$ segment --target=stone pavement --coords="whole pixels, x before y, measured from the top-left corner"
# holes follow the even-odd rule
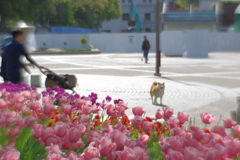
[[[147,65],[140,60],[142,53],[120,54],[81,55],[71,55],[37,56],[33,55],[33,58],[40,64],[50,69],[59,74],[75,74],[78,79],[78,86],[76,90],[79,94],[87,96],[92,92],[97,93],[100,102],[108,95],[115,99],[122,99],[129,104],[129,109],[126,114],[131,115],[131,108],[138,106],[144,107],[147,116],[154,117],[156,109],[168,106],[175,110],[175,115],[179,111],[183,111],[191,115],[189,117],[196,117],[196,122],[200,123],[199,118],[199,114],[204,111],[209,112],[219,117],[221,115],[226,116],[230,116],[230,111],[235,109],[236,105],[236,98],[240,93],[240,53],[211,53],[207,59],[193,59],[178,57],[168,57],[162,56],[162,66],[160,70],[162,77],[153,76],[155,69],[155,54],[150,52],[150,59]],[[166,87],[163,99],[163,106],[152,105],[149,93],[150,85],[155,81],[165,82]],[[36,69],[31,69],[32,73],[41,73]],[[43,81],[45,80],[45,76],[43,76]]]

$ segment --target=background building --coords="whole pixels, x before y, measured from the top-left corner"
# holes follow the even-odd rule
[[[212,0],[200,0],[198,7],[193,7],[193,12],[197,12],[191,19],[190,10],[184,10],[176,5],[176,1],[172,0],[165,1],[162,11],[167,13],[166,17],[167,16],[172,15],[178,17],[174,25],[171,21],[165,19],[162,22],[162,29],[168,30],[196,29],[205,29],[212,30],[216,28],[216,18],[214,9],[212,8],[212,4],[216,1]],[[148,30],[149,31],[156,31],[156,21],[155,17],[156,13],[156,0],[134,0],[142,26],[142,31]],[[122,16],[117,19],[109,21],[102,22],[102,27],[100,30],[104,32],[127,32],[128,28],[129,14],[131,5],[130,0],[119,0],[122,6]],[[185,19],[190,17],[190,20]],[[165,15],[162,18],[164,19]]]
[[[142,26],[142,30],[149,28],[151,31],[155,30],[156,22],[155,18],[156,8],[156,0],[134,0],[134,4],[136,5],[138,13]],[[102,28],[100,29],[101,31],[112,32],[125,32],[128,30],[128,26],[129,16],[131,4],[130,5],[130,0],[119,0],[122,6],[122,17],[120,17],[117,19],[105,22],[102,23]]]

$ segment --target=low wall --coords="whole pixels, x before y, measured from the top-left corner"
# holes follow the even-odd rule
[[[87,38],[89,44],[99,49],[103,53],[131,53],[142,52],[141,47],[144,35],[145,34],[150,42],[151,46],[150,52],[155,52],[156,44],[156,33],[100,33],[98,34],[36,34],[36,43],[38,48],[44,48],[42,43],[46,42],[47,45],[44,47],[51,48],[74,48],[85,47],[80,43],[80,39],[84,37]],[[240,51],[240,44],[239,46],[240,38],[240,33],[214,32],[203,31],[193,30],[187,31],[165,31],[161,33],[160,45],[162,52],[166,55],[183,55],[187,48],[192,51],[204,50],[204,52],[225,51]],[[0,35],[0,40],[2,40],[8,35]],[[64,45],[64,42],[67,42],[67,45]]]

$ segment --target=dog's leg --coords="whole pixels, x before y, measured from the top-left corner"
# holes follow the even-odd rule
[[[151,95],[152,104],[154,104],[153,100],[153,96]]]
[[[162,105],[162,96],[160,96],[160,105]]]
[[[154,99],[154,104],[157,104],[157,96],[155,96]]]

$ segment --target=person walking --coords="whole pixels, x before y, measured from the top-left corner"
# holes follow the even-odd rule
[[[25,69],[26,68],[24,64],[20,61],[20,57],[23,56],[32,64],[30,65],[34,65],[39,68],[43,68],[43,67],[38,65],[29,55],[25,50],[24,45],[20,42],[22,42],[23,32],[21,29],[15,29],[14,31],[13,29],[12,35],[13,39],[11,43],[7,45],[4,49],[2,57],[1,74],[5,82],[8,81],[9,81],[16,84],[22,81],[20,71],[21,69]]]
[[[144,36],[144,40],[142,44],[143,56],[145,60],[145,63],[148,63],[148,55],[150,47],[150,42],[148,41],[146,36]]]

